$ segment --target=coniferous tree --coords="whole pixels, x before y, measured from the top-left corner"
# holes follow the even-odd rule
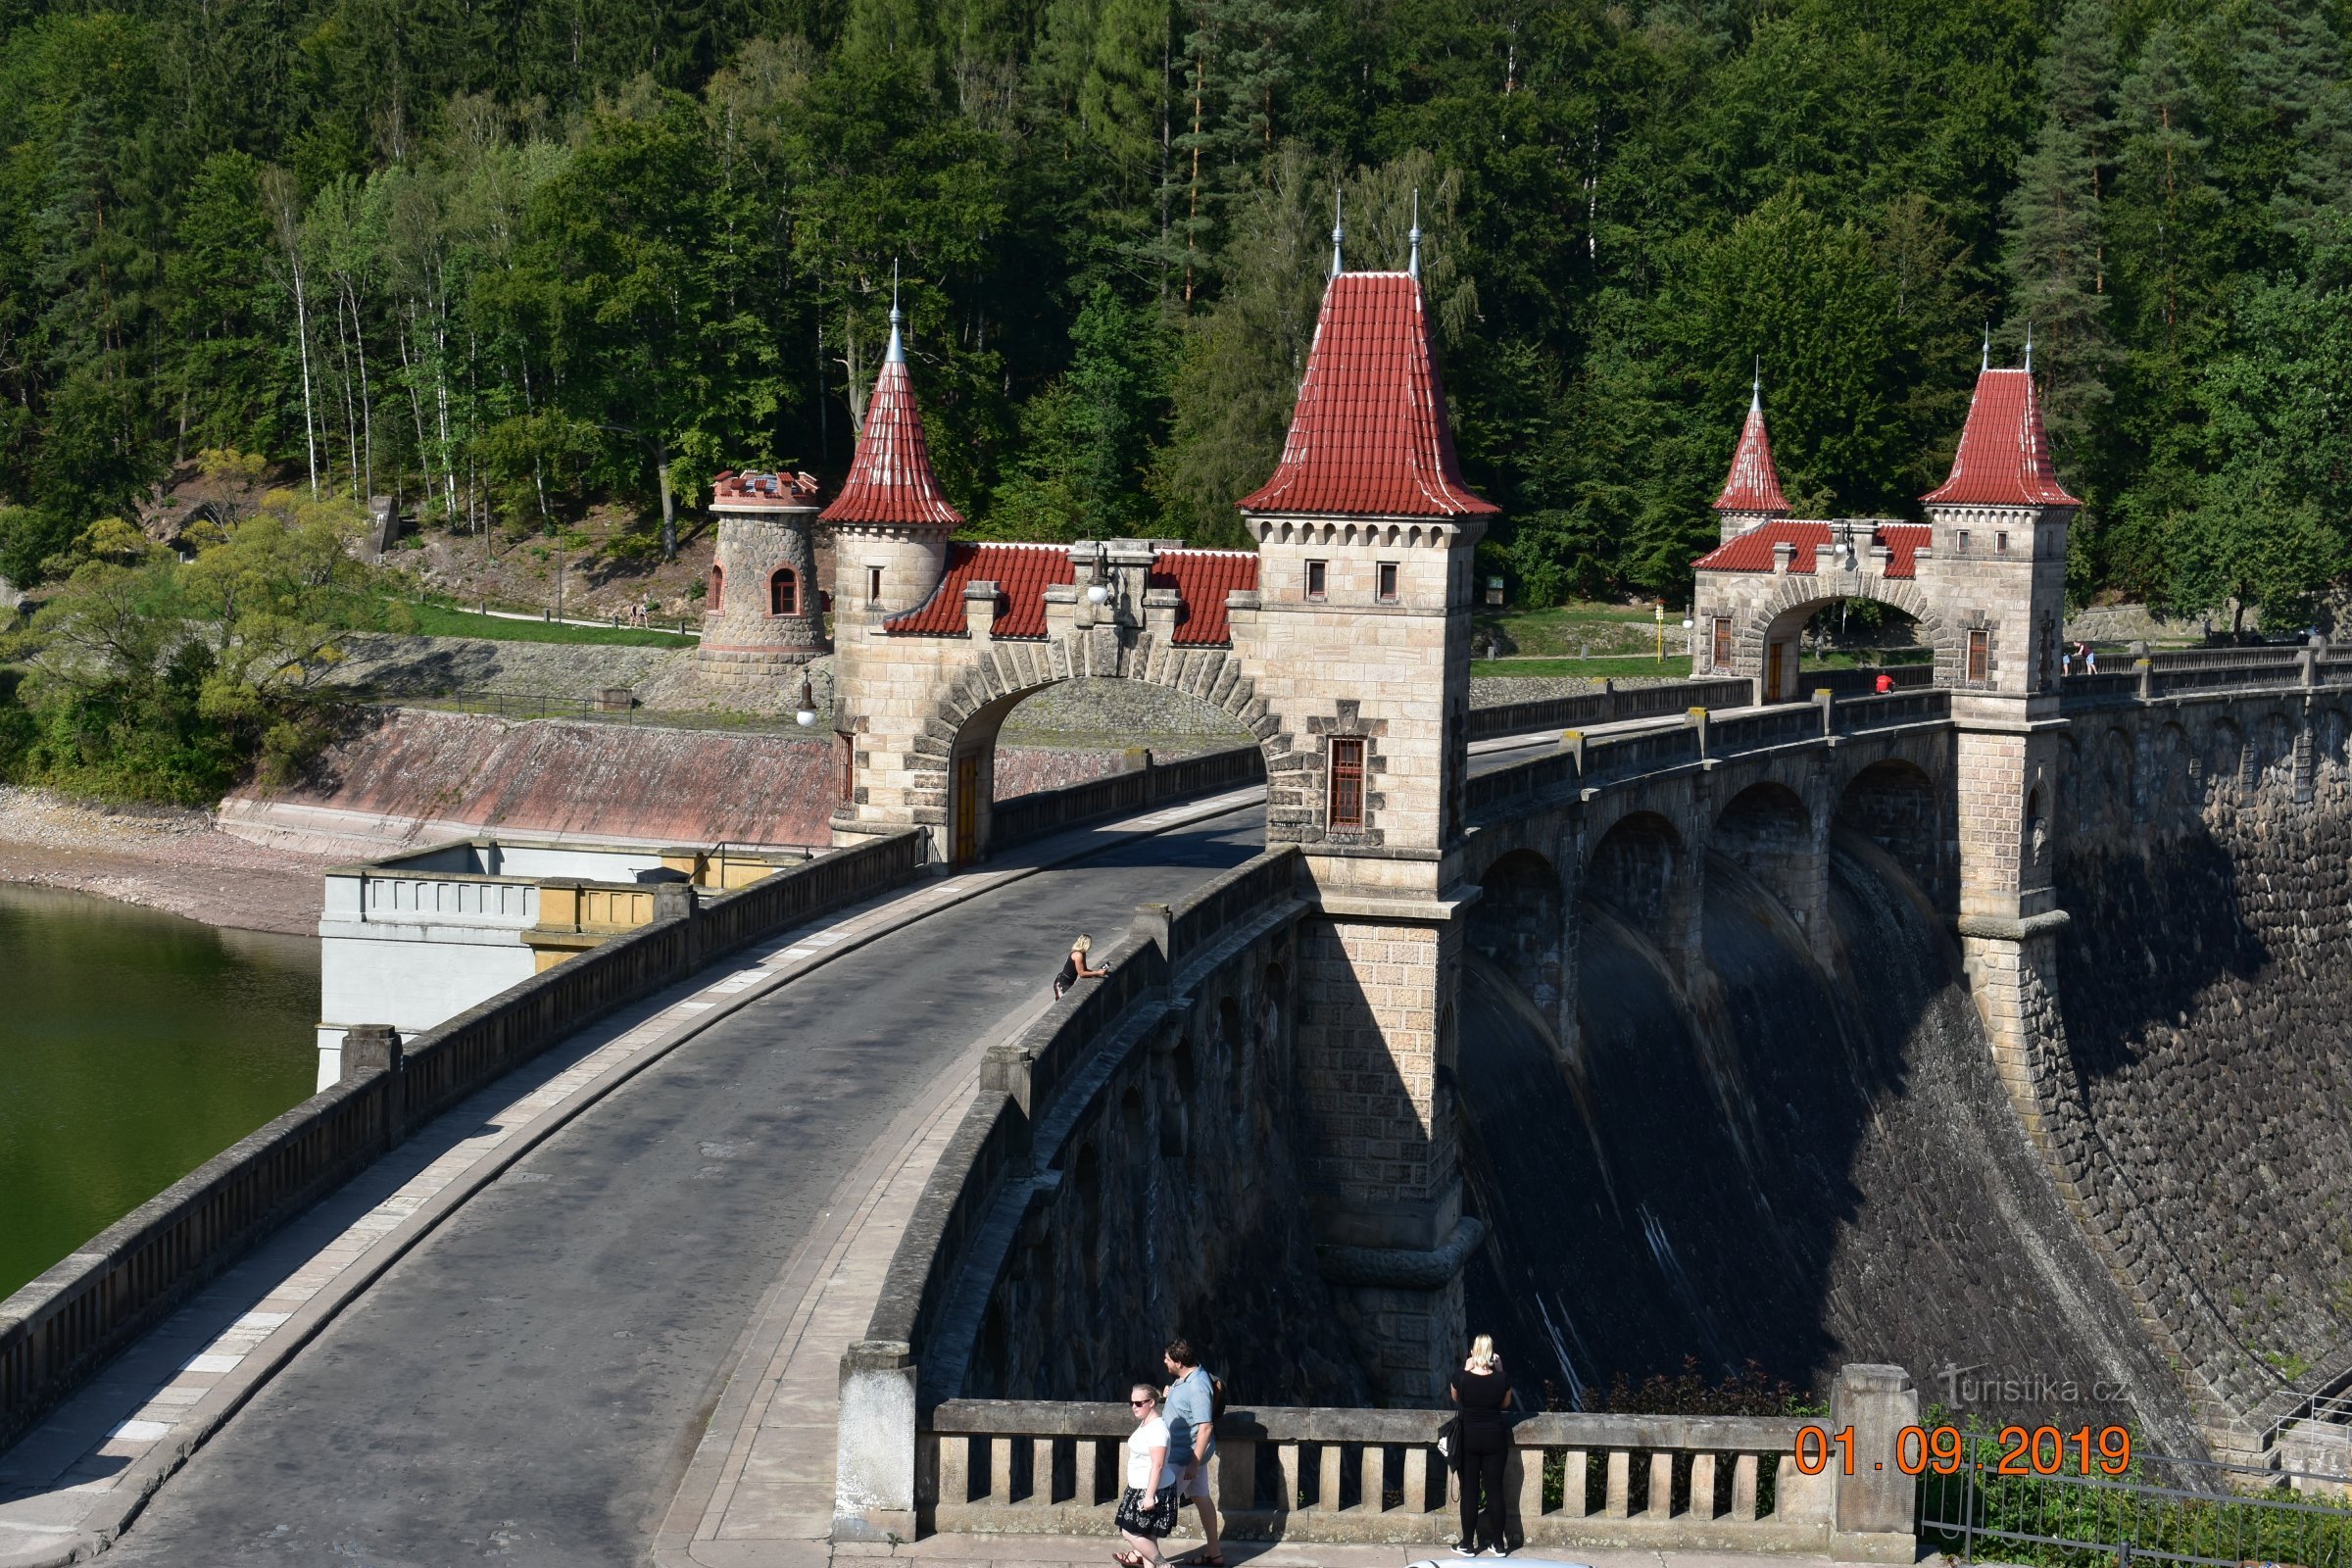
[[[2030,329],[2050,436],[2060,460],[2081,463],[2106,408],[2116,355],[2106,323],[2102,200],[2113,102],[2119,75],[2111,20],[2105,0],[2075,0],[2066,10],[2039,73],[2043,117],[2035,140],[2019,164],[2017,183],[2004,203],[2003,267],[2008,285],[2009,318],[2003,343],[2016,353],[2020,338]]]

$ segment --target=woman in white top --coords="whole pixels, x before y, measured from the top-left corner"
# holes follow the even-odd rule
[[[1138,1382],[1131,1391],[1130,1405],[1138,1423],[1126,1444],[1126,1489],[1114,1517],[1128,1547],[1113,1554],[1125,1568],[1160,1568],[1164,1561],[1157,1544],[1173,1530],[1178,1503],[1173,1465],[1168,1464],[1169,1429],[1159,1410],[1159,1392],[1152,1385]]]

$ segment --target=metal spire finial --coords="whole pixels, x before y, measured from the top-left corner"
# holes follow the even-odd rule
[[[1983,347],[1981,361],[1981,373],[1989,371],[1989,325],[1988,320],[1984,325]]]
[[[1409,231],[1409,246],[1408,274],[1417,280],[1420,270],[1420,246],[1422,234],[1418,222],[1418,190],[1413,191],[1412,212],[1412,225]]]
[[[899,304],[899,263],[894,259],[892,306],[889,315],[891,330],[884,363],[904,363],[905,359],[900,328],[902,315]]]
[[[1331,274],[1337,277],[1343,270],[1342,247],[1346,233],[1343,220],[1342,192],[1335,188],[1335,223],[1331,236],[1333,245]]]
[[[1751,394],[1751,414],[1761,415],[1761,399],[1760,355],[1755,358],[1754,367],[1754,376]]]
[[[2030,374],[2033,368],[2033,350],[2034,346],[2032,325],[2030,320],[2026,332],[2024,355],[2024,368]]]

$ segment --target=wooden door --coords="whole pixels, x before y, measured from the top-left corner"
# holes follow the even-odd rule
[[[1768,703],[1781,701],[1783,694],[1784,658],[1784,645],[1776,641],[1768,644],[1764,698]]]
[[[963,753],[955,759],[952,810],[954,823],[953,848],[953,863],[957,866],[966,865],[976,858],[978,851],[978,834],[980,760],[976,753]]]

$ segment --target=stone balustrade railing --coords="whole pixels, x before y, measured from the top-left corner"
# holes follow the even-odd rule
[[[2277,646],[2242,649],[2197,649],[2156,653],[2096,673],[2065,676],[2061,685],[2062,708],[2069,710],[2214,691],[2284,690],[2352,684],[2352,659],[2336,658],[2325,644],[2305,647]]]
[[[1838,699],[1826,688],[1813,702],[1719,716],[1702,708],[1690,709],[1684,724],[1619,735],[1592,736],[1569,730],[1556,752],[1471,778],[1465,788],[1465,808],[1474,816],[1518,809],[1557,792],[1587,788],[1744,752],[1816,741],[1826,735],[1860,733],[1947,720],[1950,712],[1948,691],[1915,687],[1886,695]]]
[[[1876,1471],[1878,1446],[1917,1420],[1918,1396],[1900,1368],[1854,1366],[1840,1372],[1828,1417],[1684,1416],[1545,1412],[1517,1422],[1505,1481],[1510,1537],[1533,1547],[1642,1547],[1693,1550],[1833,1553],[1844,1559],[1910,1563],[1915,1555],[1915,1483],[1892,1465]],[[1218,1423],[1212,1488],[1227,1535],[1243,1540],[1430,1544],[1457,1534],[1459,1483],[1433,1446],[1444,1412],[1400,1409],[1270,1408],[1229,1411]],[[1134,1421],[1121,1404],[953,1399],[929,1413],[920,1473],[936,1480],[920,1510],[937,1532],[1001,1535],[1107,1535],[1123,1483],[1123,1445]],[[1845,1477],[1834,1444],[1821,1447],[1827,1466],[1809,1477],[1797,1466],[1798,1434],[1805,1426],[1854,1430],[1858,1474]]]
[[[495,1078],[603,1015],[683,979],[709,958],[914,878],[924,860],[920,830],[906,830],[826,856],[695,907],[691,890],[679,884],[653,922],[529,979],[409,1042],[395,1069],[345,1079],[290,1109],[146,1202],[0,1303],[0,1446],[5,1446],[113,1355],[245,1251],[425,1123]]]

